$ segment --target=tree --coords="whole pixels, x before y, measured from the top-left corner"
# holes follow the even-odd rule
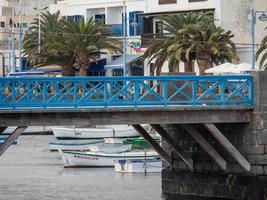
[[[184,28],[178,31],[184,35],[183,39],[180,43],[179,49],[186,49],[186,57],[188,57],[191,53],[195,53],[196,59],[200,70],[200,74],[204,74],[206,69],[212,67],[213,63],[217,64],[227,62],[225,61],[234,62],[240,61],[236,53],[236,48],[234,43],[231,39],[235,36],[230,31],[226,31],[220,27],[217,27],[214,23],[210,23],[198,22],[200,23],[186,25]]]
[[[99,56],[103,53],[102,50],[108,50],[116,52],[121,52],[118,40],[110,37],[112,34],[111,30],[107,28],[100,22],[96,22],[91,18],[86,21],[82,20],[80,22],[76,22],[70,19],[66,19],[65,17],[61,17],[59,12],[52,14],[48,12],[41,14],[41,52],[38,51],[38,19],[35,19],[32,25],[30,34],[26,35],[23,42],[24,44],[24,52],[27,56],[27,59],[38,67],[50,64],[57,64],[62,66],[62,76],[75,75],[75,70],[79,70],[79,74],[83,76],[87,75],[87,69],[89,68],[92,61],[96,61]]]
[[[188,24],[193,24],[197,23],[201,21],[205,21],[206,22],[211,20],[208,13],[199,12],[201,13],[189,13],[185,15],[183,14],[178,14],[162,17],[157,19],[162,21],[162,30],[165,34],[161,37],[156,39],[147,49],[143,57],[143,59],[149,58],[149,63],[153,61],[155,62],[155,68],[161,68],[164,63],[168,61],[169,71],[172,72],[179,72],[179,64],[182,60],[185,64],[185,71],[193,71],[193,61],[195,58],[194,53],[190,53],[190,55],[186,56],[185,47],[180,48],[181,41],[183,40],[184,35],[178,31]]]
[[[30,33],[24,37],[23,42],[24,54],[26,55],[27,61],[36,67],[44,66],[45,65],[56,64],[62,66],[62,76],[70,76],[75,75],[75,69],[73,66],[74,62],[73,55],[71,51],[67,52],[59,52],[52,49],[48,49],[46,45],[48,41],[50,42],[55,41],[62,40],[60,33],[63,27],[63,22],[65,18],[60,16],[60,12],[59,11],[55,13],[45,12],[47,13],[41,13],[40,28],[41,38],[40,49],[39,53],[39,22],[38,18],[34,19],[33,23],[31,25],[30,29]]]
[[[261,45],[256,54],[256,59],[259,60],[260,58],[260,64],[259,62],[260,69],[265,70],[267,70],[267,34],[263,39],[261,43]]]
[[[95,62],[98,57],[102,54],[101,50],[108,50],[117,53],[121,52],[121,49],[119,47],[119,42],[117,39],[111,38],[112,34],[111,30],[104,26],[102,22],[95,22],[93,18],[90,18],[86,21],[82,20],[78,23],[71,20],[64,20],[63,23],[64,25],[60,34],[62,36],[62,40],[47,42],[46,46],[48,49],[52,49],[59,52],[68,53],[70,50],[73,54],[75,61],[74,65],[79,71],[79,76],[86,76],[87,70],[90,66],[90,63]]]

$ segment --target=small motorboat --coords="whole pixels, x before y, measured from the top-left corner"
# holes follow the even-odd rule
[[[104,139],[93,139],[89,140],[58,140],[50,141],[49,143],[49,147],[50,151],[57,151],[58,149],[67,150],[81,150],[79,151],[85,150],[89,150],[89,147],[92,145],[97,146],[95,145],[100,145],[104,143]]]
[[[162,171],[162,160],[158,157],[154,158],[144,159],[132,159],[128,160],[124,159],[120,160],[115,160],[115,172],[128,173],[158,173]]]
[[[134,138],[127,138],[123,140],[123,144],[131,144],[133,149],[147,149],[151,148],[150,144],[142,137],[138,137]],[[160,137],[159,137],[152,135],[151,134],[152,139],[153,137],[155,141],[159,143],[160,141]]]
[[[138,132],[131,126],[125,125],[113,125],[111,126],[106,126],[94,128],[72,128],[58,127],[54,127],[52,128],[54,135],[57,139],[85,139],[106,138],[122,138],[135,137],[139,136]],[[143,127],[148,130],[149,126],[149,124]]]
[[[102,143],[104,144],[96,145],[91,145],[89,146],[89,150],[92,152],[101,152],[109,154],[112,153],[119,153],[131,151],[132,145],[116,144],[110,144]]]
[[[114,167],[114,164],[116,160],[147,159],[154,159],[160,156],[154,151],[146,151],[148,152],[140,151],[136,151],[121,153],[113,153],[95,152],[85,151],[87,152],[75,151],[65,151],[59,150],[60,153],[64,164],[64,167]]]

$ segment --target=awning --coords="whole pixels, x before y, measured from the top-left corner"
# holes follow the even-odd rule
[[[122,68],[124,67],[123,60],[123,56],[121,56],[116,59],[112,61],[112,62],[105,66],[105,68]],[[126,65],[128,65],[133,62],[139,59],[142,55],[138,54],[127,54],[126,57]]]

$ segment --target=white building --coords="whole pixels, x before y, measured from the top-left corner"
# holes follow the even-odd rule
[[[128,15],[128,24],[127,28],[128,36],[132,36],[138,38],[135,42],[129,41],[134,44],[127,44],[132,54],[131,47],[134,47],[134,49],[142,52],[144,50],[139,46],[146,47],[160,30],[159,25],[160,25],[156,18],[157,16],[170,15],[168,14],[204,11],[213,13],[213,16],[216,24],[227,30],[231,30],[235,35],[234,41],[237,46],[239,56],[242,62],[252,63],[252,29],[251,10],[253,7],[256,11],[267,11],[267,1],[263,0],[236,0],[126,0],[127,11]],[[81,15],[85,18],[92,17],[96,19],[104,19],[106,23],[119,37],[121,34],[122,8],[123,0],[58,0],[56,4],[50,6],[50,10],[54,12],[59,9],[63,15],[70,16]],[[267,25],[267,22],[263,22],[257,18],[262,14],[257,12],[255,30],[255,41],[258,45],[266,32],[264,29]],[[140,46],[140,39],[139,35],[141,35],[142,43]],[[140,19],[140,15],[142,16],[142,20]],[[139,14],[143,12],[145,14]]]
[[[50,5],[50,11],[55,12],[59,10],[62,15],[66,16],[75,20],[78,20],[82,18],[87,19],[91,17],[96,20],[100,20],[104,21],[105,25],[111,29],[115,37],[122,38],[123,34],[123,0],[62,0],[58,0],[56,4]],[[141,14],[145,12],[146,6],[146,0],[126,0],[127,26],[127,54],[142,54],[141,43],[142,24],[143,18],[142,20]],[[137,69],[131,64],[131,61],[135,61],[138,56],[127,55],[126,57],[129,67],[132,72],[131,75],[136,73],[133,71],[140,71]],[[111,53],[104,56],[107,60],[107,64],[109,64],[119,56]],[[111,75],[111,71],[110,73],[105,73]]]
[[[5,72],[7,73],[11,71],[13,65],[13,72],[16,67],[17,71],[19,67],[19,49],[20,25],[22,29],[22,37],[28,29],[34,18],[36,18],[40,10],[41,11],[48,10],[51,3],[54,3],[54,0],[0,0],[0,53],[2,57],[4,57]],[[14,37],[14,45],[11,44]],[[25,66],[25,62],[23,62],[23,66]]]
[[[156,18],[157,16],[161,16],[166,15],[177,13],[196,12],[198,11],[209,12],[213,13],[214,20],[216,24],[220,26],[226,30],[231,30],[234,35],[235,33],[234,42],[236,43],[238,54],[240,58],[241,62],[252,63],[252,22],[251,11],[253,7],[257,11],[265,11],[267,15],[267,1],[263,0],[255,0],[255,2],[252,0],[147,0],[147,12],[143,16],[144,21],[142,39],[142,46],[149,44],[152,40],[149,41],[149,37],[154,38],[156,33],[157,35],[160,31],[160,24]],[[263,13],[257,12],[255,30],[255,43],[258,44],[260,43],[263,37],[267,32],[264,28],[267,27],[267,21],[263,22],[257,18]],[[164,68],[167,70],[167,67]]]

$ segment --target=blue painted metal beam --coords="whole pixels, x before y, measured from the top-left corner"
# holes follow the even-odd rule
[[[74,109],[87,108],[89,109],[102,107],[106,109],[110,107],[132,108],[151,107],[157,107],[170,108],[170,107],[183,108],[252,108],[254,104],[253,101],[253,76],[184,76],[122,77],[72,77],[50,78],[41,77],[21,78],[0,78],[0,108],[5,110],[9,109],[13,110],[24,109]]]

